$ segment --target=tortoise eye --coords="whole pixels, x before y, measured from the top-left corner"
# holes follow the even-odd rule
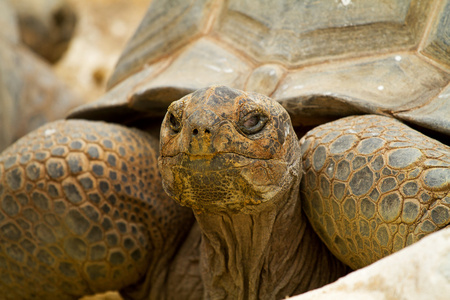
[[[259,123],[260,119],[260,116],[258,115],[253,115],[244,122],[243,125],[246,128],[251,128],[255,126]]]
[[[181,130],[182,126],[183,114],[186,102],[190,99],[190,95],[189,95],[171,103],[167,110],[166,121],[174,133],[179,133]]]
[[[181,129],[181,122],[179,120],[173,113],[169,112],[169,121],[171,129],[176,133],[178,133]]]
[[[268,117],[264,114],[258,111],[254,111],[249,113],[240,120],[238,124],[239,128],[246,134],[255,134],[261,131],[264,127],[268,120]]]

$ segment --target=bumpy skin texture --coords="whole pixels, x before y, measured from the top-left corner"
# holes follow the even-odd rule
[[[151,136],[141,131],[107,123],[71,120],[51,123],[24,137],[0,155],[0,294],[6,299],[75,299],[81,295],[117,288],[130,299],[176,299],[181,292],[183,300],[199,298],[202,293],[206,299],[278,299],[322,286],[345,274],[349,270],[334,257],[319,239],[301,210],[302,206],[314,228],[335,255],[353,268],[358,268],[404,247],[425,235],[448,225],[450,212],[449,178],[450,166],[449,148],[390,118],[378,116],[351,117],[320,126],[302,138],[300,147],[286,111],[267,97],[219,86],[200,90],[173,104],[163,123],[160,165],[166,190],[179,202],[192,208],[199,225],[191,226],[193,221],[191,212],[177,205],[164,193],[156,164],[157,144]],[[303,197],[299,200],[302,159],[304,173],[301,193]]]
[[[304,176],[301,188],[304,209],[313,226],[331,251],[341,260],[354,269],[363,267],[407,246],[425,236],[450,224],[450,148],[414,130],[394,119],[381,116],[367,115],[346,118],[319,126],[307,133],[300,141],[302,151]]]
[[[331,254],[313,231],[302,211],[299,196],[299,187],[301,176],[301,156],[298,140],[286,111],[278,103],[263,95],[245,92],[223,86],[214,86],[199,90],[173,103],[169,109],[161,129],[161,154],[159,164],[165,190],[179,203],[192,208],[201,230],[200,263],[204,289],[204,299],[239,299],[243,300],[260,299],[281,299],[289,295],[294,295],[331,283],[349,270]]]
[[[299,150],[291,145],[298,142],[286,111],[279,105],[268,97],[254,93],[248,93],[222,86],[201,89],[173,103],[169,108],[161,129],[161,147],[160,168],[164,178],[163,182],[168,193],[181,204],[189,206],[198,211],[240,211],[270,200],[279,192],[286,188],[292,180],[290,172],[299,159]],[[261,129],[250,133],[253,127]],[[175,124],[180,128],[175,128]],[[251,128],[247,128],[247,123]]]
[[[77,121],[73,120],[51,123],[26,136],[2,153],[0,157],[0,293],[3,299],[76,299],[82,295],[110,289],[116,290],[130,285],[143,278],[154,281],[155,274],[164,277],[164,270],[181,237],[189,228],[192,220],[191,213],[175,204],[162,190],[156,163],[157,153],[157,142],[145,133],[125,127],[98,122]]]

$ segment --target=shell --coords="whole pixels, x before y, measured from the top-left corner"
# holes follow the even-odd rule
[[[216,1],[154,0],[137,31],[126,47],[109,82],[110,92],[98,101],[74,111],[72,117],[106,118],[114,120],[114,113],[130,115],[138,111],[161,115],[170,102],[196,89],[215,84],[221,84],[244,90],[258,92],[275,98],[289,111],[294,125],[315,125],[347,115],[366,113],[389,115],[449,135],[450,131],[450,29],[450,0],[440,1],[398,0],[385,2],[372,0],[358,1],[346,0],[326,1],[264,1],[244,0]]]

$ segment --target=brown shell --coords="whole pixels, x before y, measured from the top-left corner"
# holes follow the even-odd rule
[[[112,120],[134,114],[139,111],[161,116],[170,102],[196,89],[215,84],[221,84],[244,90],[255,91],[275,98],[288,110],[295,125],[315,125],[347,115],[365,113],[375,113],[389,115],[450,135],[450,0],[396,0],[386,2],[373,0],[307,1],[267,1],[241,0],[219,1],[154,0],[139,28],[126,47],[109,82],[110,92],[98,101],[75,111],[72,116]]]

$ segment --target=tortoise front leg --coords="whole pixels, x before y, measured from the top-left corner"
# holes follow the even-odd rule
[[[148,134],[121,126],[97,122],[71,120],[52,123],[29,134],[7,149],[0,156],[0,294],[7,299],[75,299],[83,295],[109,290],[117,290],[140,282],[154,282],[159,277],[164,277],[168,264],[181,240],[190,227],[193,220],[190,212],[176,205],[162,190],[160,177],[157,167],[158,144]]]
[[[419,240],[425,236],[445,227],[450,227],[450,151],[449,147],[412,129],[395,119],[374,115],[348,117],[319,126],[307,133],[300,141],[303,155],[303,166],[305,174],[301,187],[303,207],[315,230],[335,256],[354,269],[362,268]]]

